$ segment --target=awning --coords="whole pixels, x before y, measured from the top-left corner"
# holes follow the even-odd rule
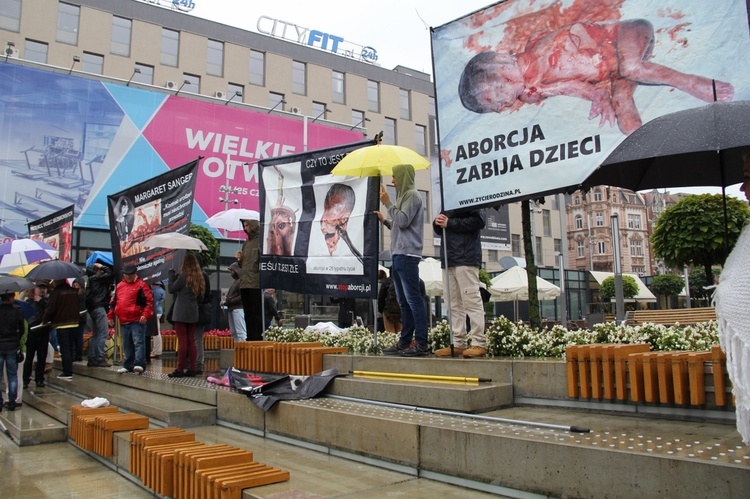
[[[636,301],[645,302],[656,302],[656,298],[653,294],[641,280],[638,275],[623,273],[622,276],[629,276],[633,278],[638,286],[638,293],[632,298]],[[596,281],[601,285],[603,281],[609,277],[614,277],[614,273],[610,272],[589,271]]]

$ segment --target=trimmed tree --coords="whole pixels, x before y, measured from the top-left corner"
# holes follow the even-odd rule
[[[701,194],[688,196],[665,210],[655,222],[651,242],[654,254],[658,258],[663,258],[669,267],[681,268],[687,265],[703,268],[706,282],[712,282],[712,264],[723,264],[728,253],[734,246],[744,225],[750,217],[750,209],[747,204],[734,197],[726,197],[727,213],[727,220],[725,225],[722,195]]]
[[[216,263],[220,253],[220,245],[217,239],[213,236],[209,230],[204,227],[191,223],[190,228],[189,235],[202,241],[206,245],[207,249],[206,251],[194,252],[200,256],[204,269]]]
[[[650,286],[652,290],[659,295],[662,295],[667,297],[676,296],[681,292],[685,284],[684,278],[681,276],[673,274],[656,275],[651,282]],[[669,308],[669,300],[667,300],[667,308]]]
[[[639,287],[635,280],[632,276],[622,275],[623,287],[623,294],[624,298],[628,299],[632,298],[638,294]],[[602,283],[600,287],[600,293],[604,299],[612,299],[616,294],[614,277],[607,277]]]

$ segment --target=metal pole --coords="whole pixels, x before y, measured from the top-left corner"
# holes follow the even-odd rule
[[[567,328],[567,299],[565,285],[565,281],[564,256],[561,252],[558,256],[559,260],[560,281],[561,299],[561,323],[563,327]]]
[[[619,224],[619,218],[617,214],[611,215],[611,220],[613,243],[614,272],[616,303],[616,321],[619,323],[625,319],[624,302],[621,262],[620,249]]]
[[[689,276],[688,267],[686,266],[685,265],[684,270],[685,289],[686,295],[686,308],[691,308],[691,298],[689,284],[690,286],[689,280]]]

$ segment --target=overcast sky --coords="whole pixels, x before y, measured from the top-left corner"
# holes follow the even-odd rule
[[[388,69],[401,65],[432,74],[432,61],[429,27],[437,27],[495,3],[490,0],[381,0],[372,1],[352,0],[273,0],[269,1],[247,0],[194,0],[195,7],[191,15],[233,26],[258,33],[258,19],[265,16],[342,38],[346,41],[363,46],[370,46],[377,51],[379,65]],[[719,187],[669,189],[673,192],[697,193],[701,192],[722,193]],[[727,187],[727,194],[745,199],[737,186]]]

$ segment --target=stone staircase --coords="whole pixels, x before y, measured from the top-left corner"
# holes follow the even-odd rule
[[[30,422],[22,426],[19,439],[23,445],[48,441],[33,432],[50,423],[50,435],[64,433],[71,407],[85,398],[103,396],[124,410],[149,416],[152,426],[220,426],[417,476],[514,496],[632,497],[634,491],[645,497],[743,497],[750,488],[750,455],[733,426],[732,411],[702,413],[700,409],[652,407],[643,404],[591,402],[568,398],[565,362],[513,360],[411,359],[342,355],[325,356],[324,368],[336,368],[342,373],[358,371],[479,377],[490,381],[465,384],[342,376],[328,385],[327,396],[303,401],[282,401],[265,414],[243,394],[196,379],[169,380],[163,373],[148,371],[141,376],[117,374],[113,369],[91,369],[75,364],[73,381],[58,381],[52,372],[52,388],[26,391],[23,410],[1,416],[25,414]],[[112,439],[113,456],[105,462],[126,477],[130,451],[129,432],[117,432]],[[222,351],[220,365],[232,365],[232,351]],[[572,431],[571,420],[591,432]]]

